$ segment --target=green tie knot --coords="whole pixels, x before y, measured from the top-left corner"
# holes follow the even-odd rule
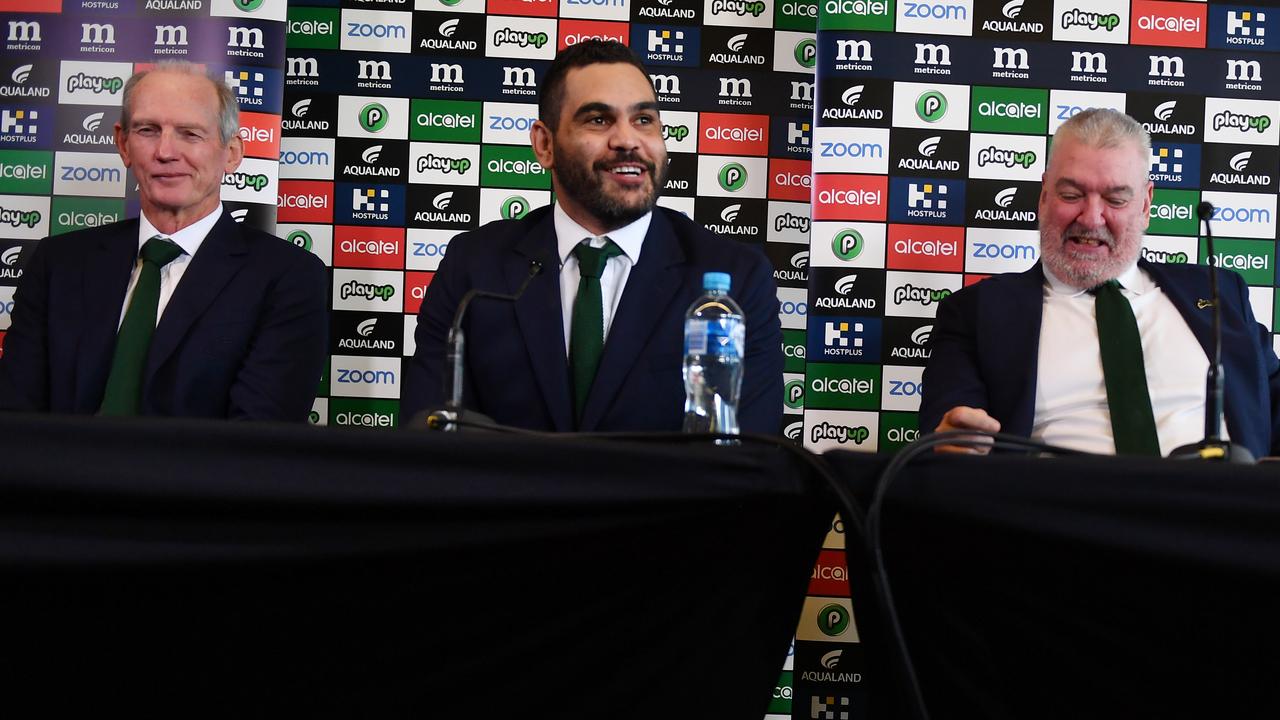
[[[578,259],[580,276],[599,279],[609,259],[621,255],[623,250],[606,236],[604,245],[599,248],[592,247],[586,242],[579,243],[573,250],[574,255]]]
[[[146,241],[140,253],[145,263],[151,263],[159,267],[163,267],[184,253],[182,249],[166,237],[157,235]]]

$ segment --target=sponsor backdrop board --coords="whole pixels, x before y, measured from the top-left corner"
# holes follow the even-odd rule
[[[927,429],[917,427],[922,375],[938,301],[989,274],[1023,271],[1039,261],[1037,222],[1039,182],[1053,134],[1065,119],[1088,107],[1109,107],[1127,111],[1153,136],[1151,172],[1156,188],[1144,254],[1151,261],[1222,265],[1245,276],[1257,320],[1275,331],[1277,168],[1280,158],[1280,12],[1261,3],[1130,0],[819,0],[816,103],[812,135],[812,225],[805,337],[790,335],[808,357],[804,375],[788,381],[788,401],[802,412],[805,446],[815,450],[895,451]],[[865,717],[868,685],[836,599],[818,607],[807,607],[797,635],[792,688],[796,717]],[[1195,207],[1202,200],[1213,202],[1217,257],[1209,258],[1198,234]],[[828,586],[820,560],[812,590],[817,597]],[[834,532],[827,547],[842,546]]]

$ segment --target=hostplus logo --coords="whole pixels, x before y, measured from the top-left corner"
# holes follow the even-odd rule
[[[842,356],[857,357],[863,354],[865,324],[858,322],[834,322],[828,321],[823,324],[823,341],[825,354],[832,356]]]
[[[1259,47],[1266,45],[1266,13],[1262,11],[1236,10],[1228,10],[1226,16],[1226,44],[1233,45]]]
[[[1199,161],[1198,148],[1193,145],[1162,143],[1153,143],[1150,159],[1150,177],[1152,181],[1162,185],[1177,187],[1195,187],[1199,180]]]
[[[685,58],[684,31],[676,29],[650,29],[647,33],[647,52],[646,59],[650,61],[683,62]]]
[[[352,217],[357,219],[384,220],[390,219],[390,194],[388,190],[375,188],[357,188],[352,189]]]
[[[911,217],[930,218],[947,218],[947,201],[948,187],[945,185],[929,183],[913,183],[909,184],[908,192],[907,215]]]
[[[242,106],[258,107],[264,104],[265,75],[261,72],[246,70],[226,70],[224,76],[227,84],[231,89],[236,98],[238,103]]]
[[[40,111],[29,109],[0,110],[0,137],[9,142],[34,143],[38,140],[39,127],[37,123],[40,118]]]

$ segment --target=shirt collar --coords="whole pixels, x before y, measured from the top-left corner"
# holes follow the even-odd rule
[[[1153,281],[1140,269],[1136,262],[1131,265],[1116,278],[1124,290],[1133,295],[1140,295],[1150,290],[1154,285]],[[1087,293],[1090,289],[1080,289],[1068,284],[1053,274],[1047,265],[1042,264],[1042,268],[1050,293],[1072,297]]]
[[[203,241],[221,217],[223,210],[220,202],[217,207],[210,213],[194,223],[171,234],[160,232],[147,218],[144,211],[140,215],[138,248],[140,253],[142,247],[152,236],[159,235],[168,238],[181,248],[189,258],[194,256],[200,247]]]
[[[557,245],[560,263],[562,267],[572,251],[584,238],[600,237],[584,228],[570,217],[557,201],[553,210],[553,219],[557,237]],[[606,233],[631,261],[633,265],[639,261],[642,245],[652,219],[652,210],[628,225]]]

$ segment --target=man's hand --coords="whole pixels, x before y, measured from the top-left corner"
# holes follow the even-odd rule
[[[964,430],[972,430],[993,433],[999,432],[1001,425],[983,409],[964,406],[956,406],[947,411],[934,431],[941,432]],[[978,447],[967,447],[951,445],[944,445],[936,448],[936,452],[946,452],[984,455],[989,453],[990,448],[986,446]],[[975,440],[984,441],[988,446],[992,441],[988,438],[974,436]]]

